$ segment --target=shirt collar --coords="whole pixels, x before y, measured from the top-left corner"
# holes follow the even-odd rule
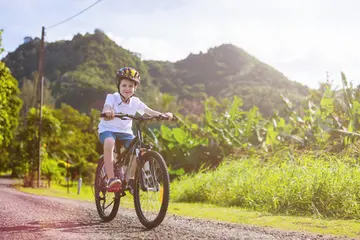
[[[131,104],[132,98],[129,99],[129,103],[127,104],[123,103],[122,99],[119,93],[117,92],[115,93],[116,101],[116,105],[118,106],[122,105],[125,106],[129,106]]]

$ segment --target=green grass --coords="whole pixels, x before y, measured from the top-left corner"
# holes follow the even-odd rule
[[[338,156],[327,155],[319,156],[303,154],[292,159],[287,156],[275,157],[266,162],[258,159],[241,159],[234,161],[225,162],[214,171],[207,171],[181,177],[181,179],[172,183],[173,200],[179,202],[201,202],[220,205],[227,207],[235,206],[254,211],[265,212],[278,215],[305,216],[312,216],[336,219],[360,219],[360,166],[354,159],[346,158],[339,160]]]
[[[235,207],[222,207],[210,204],[192,203],[187,203],[171,202],[169,206],[168,213],[183,216],[215,220],[243,224],[272,227],[278,229],[298,231],[303,231],[321,234],[329,234],[338,236],[359,237],[360,231],[360,222],[353,220],[329,220],[316,218],[306,217],[277,216],[254,211],[250,211]],[[75,199],[85,201],[94,202],[91,186],[83,186],[79,195],[77,195],[77,190],[76,186],[70,188],[69,195],[67,192],[67,188],[59,185],[53,185],[50,189],[36,188],[25,188],[18,185],[14,186],[21,191],[33,194],[67,198]],[[128,194],[121,202],[121,206],[127,208],[133,208],[132,199]]]
[[[0,177],[5,176],[10,176],[12,172],[10,170],[8,171],[0,172]]]

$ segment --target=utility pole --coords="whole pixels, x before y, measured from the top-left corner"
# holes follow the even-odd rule
[[[38,67],[39,67],[38,81],[40,89],[39,93],[40,97],[39,102],[39,117],[38,136],[38,176],[37,187],[40,187],[41,175],[41,144],[42,124],[42,113],[43,97],[43,93],[44,73],[44,43],[45,27],[42,27],[41,42],[40,42],[39,63]]]

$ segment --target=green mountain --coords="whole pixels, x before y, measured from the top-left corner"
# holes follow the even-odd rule
[[[62,103],[66,103],[83,112],[87,112],[91,108],[101,109],[106,93],[115,91],[115,81],[114,77],[117,69],[123,66],[133,66],[141,72],[143,81],[138,95],[150,101],[158,91],[171,93],[189,101],[198,101],[205,96],[224,97],[239,95],[244,101],[244,108],[247,109],[256,104],[265,115],[271,114],[274,110],[283,108],[279,94],[283,92],[292,102],[298,102],[306,96],[308,89],[299,83],[289,80],[282,74],[267,64],[263,63],[236,46],[229,44],[225,44],[209,49],[207,53],[191,54],[186,58],[177,62],[151,61],[142,61],[137,54],[123,48],[110,39],[101,30],[95,30],[93,34],[76,34],[71,41],[58,41],[45,44],[45,77],[58,106]],[[15,51],[8,54],[3,60],[11,70],[13,75],[19,82],[20,88],[26,79],[32,79],[33,73],[37,71],[39,39],[36,38],[19,46]]]
[[[265,115],[271,114],[274,109],[279,109],[279,104],[282,105],[282,101],[280,97],[280,92],[294,102],[298,102],[306,96],[308,92],[308,88],[297,82],[288,80],[283,74],[270,66],[258,60],[241,49],[231,44],[224,44],[217,47],[210,48],[207,53],[191,54],[185,59],[174,63],[169,62],[149,61],[145,61],[149,67],[149,73],[162,84],[160,87],[161,91],[176,93],[183,97],[188,98],[195,97],[204,92],[209,96],[220,97],[230,97],[234,95],[239,95],[244,101],[244,108],[249,109],[254,105],[258,106]]]

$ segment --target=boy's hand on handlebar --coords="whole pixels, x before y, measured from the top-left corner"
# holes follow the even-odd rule
[[[174,116],[173,113],[169,112],[165,113],[161,114],[163,115],[160,115],[168,120],[172,120]]]
[[[104,120],[109,121],[109,120],[113,120],[114,118],[114,111],[107,111],[102,113],[106,116],[104,116]]]

